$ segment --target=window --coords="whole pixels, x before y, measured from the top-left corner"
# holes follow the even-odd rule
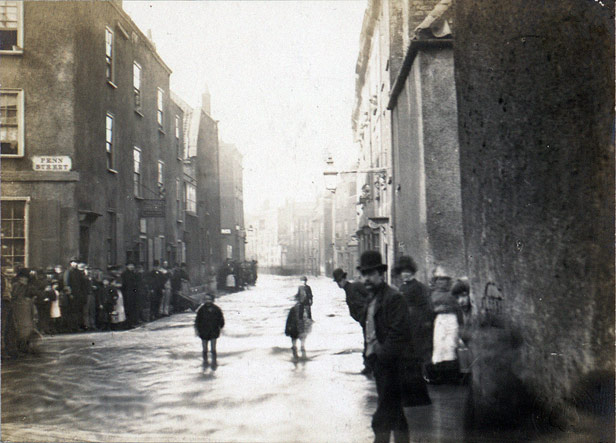
[[[113,140],[114,118],[109,112],[106,116],[106,136],[105,134],[106,163],[108,170],[113,170]]]
[[[106,244],[106,249],[107,265],[117,265],[117,251],[116,247],[117,229],[117,216],[115,212],[108,211],[108,226]]]
[[[164,184],[164,162],[159,160],[158,162],[157,179],[157,183],[161,188]]]
[[[196,191],[196,187],[189,183],[185,183],[185,195],[186,207],[186,211],[196,213],[197,211]]]
[[[133,151],[134,169],[134,197],[141,197],[142,181],[142,169],[141,150],[135,146]]]
[[[176,144],[177,158],[180,159],[183,157],[182,146],[180,140],[180,127],[181,127],[180,123],[180,118],[177,114],[175,117],[175,138],[176,138],[175,142]]]
[[[22,2],[14,1],[0,1],[0,51],[7,52],[14,52],[21,53],[23,45],[23,15]]]
[[[141,66],[136,62],[134,62],[133,67],[133,83],[135,103],[135,109],[139,111],[141,110]]]
[[[20,157],[24,155],[24,138],[23,115],[24,106],[23,101],[23,90],[0,90],[0,127],[1,155],[9,157]]]
[[[157,122],[160,128],[163,126],[163,108],[164,92],[161,88],[157,88]]]
[[[27,213],[27,199],[16,200],[2,199],[1,204],[1,267],[3,272],[13,273],[17,267],[25,267],[27,264],[27,231],[26,227]]]
[[[181,220],[182,216],[182,194],[181,181],[180,179],[176,179],[176,207],[178,220]]]
[[[113,56],[114,58],[114,35],[112,30],[106,27],[105,34],[105,50],[106,72],[106,79],[110,82],[114,81]]]

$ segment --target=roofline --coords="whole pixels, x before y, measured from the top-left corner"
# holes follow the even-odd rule
[[[128,20],[131,25],[134,29],[133,30],[139,33],[141,38],[152,52],[155,58],[168,73],[170,76],[173,72],[171,69],[164,61],[158,53],[154,45],[150,40],[141,30],[132,19],[128,13],[120,6],[114,2],[109,2],[120,14],[124,19]]]
[[[436,49],[453,48],[453,38],[449,37],[447,38],[419,40],[412,40],[410,43],[404,59],[403,64],[391,90],[390,96],[387,107],[388,110],[392,110],[396,105],[398,96],[403,88],[415,58],[419,50],[430,49]]]

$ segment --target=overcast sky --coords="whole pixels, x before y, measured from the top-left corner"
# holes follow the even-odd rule
[[[151,29],[158,52],[173,71],[170,88],[192,106],[199,106],[206,83],[212,95],[212,117],[219,121],[220,136],[223,141],[235,144],[244,155],[244,200],[246,211],[255,211],[266,198],[276,205],[288,196],[304,202],[323,190],[324,153],[330,151],[340,166],[356,157],[351,128],[355,71],[365,0],[349,1],[241,1],[237,2],[225,1],[153,2],[124,0],[124,8],[144,33]]]

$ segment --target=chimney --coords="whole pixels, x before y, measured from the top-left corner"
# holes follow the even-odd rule
[[[209,115],[211,115],[211,96],[207,84],[205,84],[204,92],[202,93],[201,100],[201,106],[205,113]]]

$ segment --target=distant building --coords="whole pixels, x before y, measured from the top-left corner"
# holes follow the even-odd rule
[[[207,112],[204,106],[192,108],[184,102],[178,100],[185,113],[185,126],[184,165],[182,181],[184,189],[182,194],[184,202],[186,216],[183,221],[183,239],[186,249],[186,261],[193,264],[189,269],[192,277],[204,282],[208,276],[214,275],[220,263],[221,252],[221,220],[218,124]],[[209,93],[202,95],[202,103],[209,102]]]
[[[244,224],[243,193],[243,178],[242,155],[234,145],[220,142],[220,172],[221,210],[221,261],[227,258],[242,262],[245,258],[245,242],[246,234]]]
[[[246,218],[247,230],[246,258],[250,260],[258,260],[259,272],[266,273],[280,273],[283,261],[283,249],[279,241],[279,232],[278,209],[270,207],[267,201],[260,210],[255,214],[247,214]]]

